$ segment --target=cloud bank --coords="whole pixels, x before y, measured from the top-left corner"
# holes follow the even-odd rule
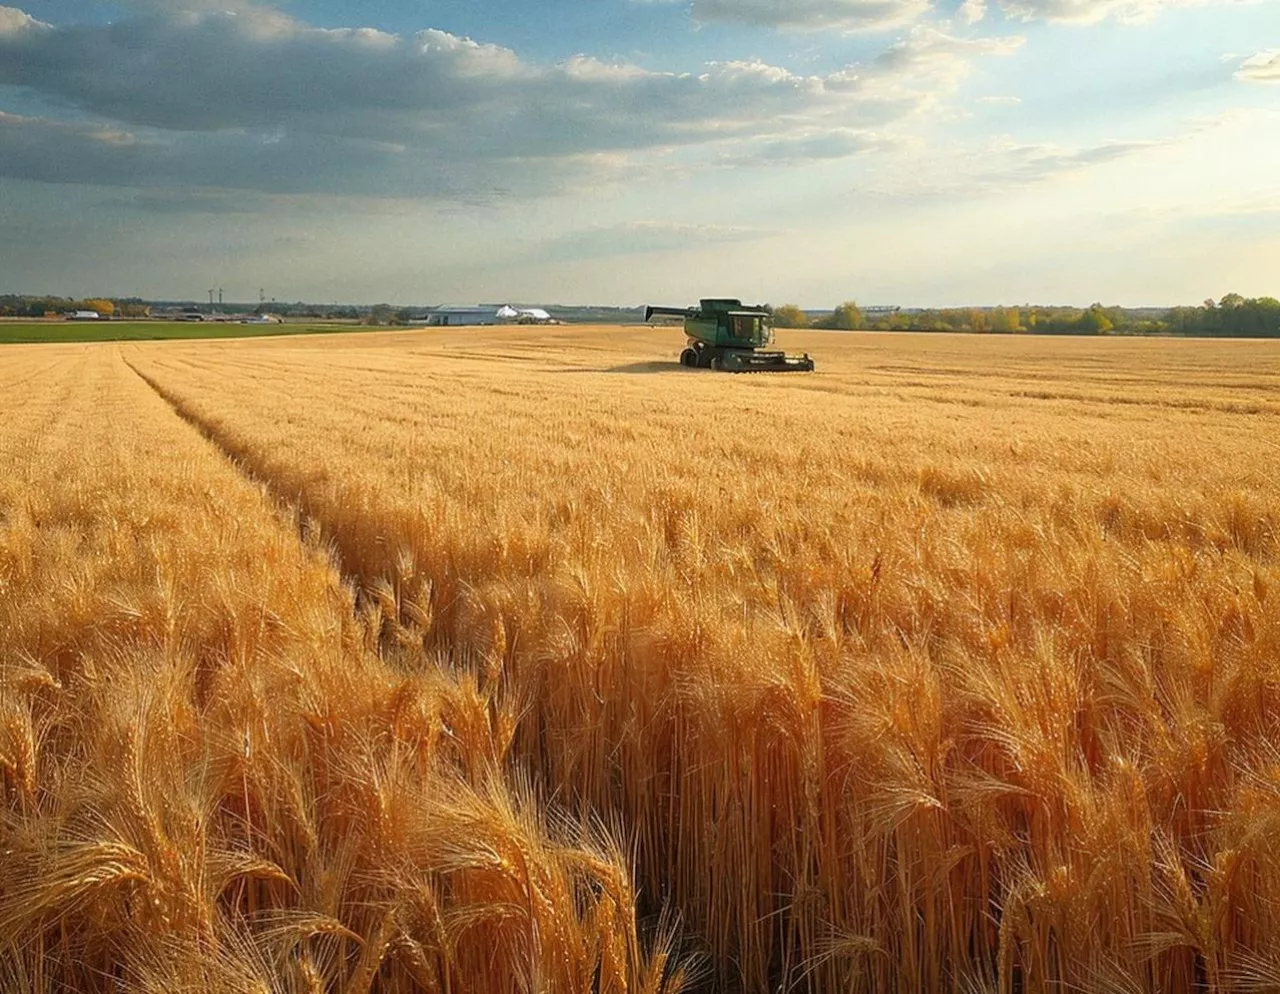
[[[677,151],[713,158],[731,154],[773,162],[856,154],[879,142],[878,132],[930,109],[957,88],[977,58],[1011,52],[1020,40],[963,40],[920,27],[870,63],[823,75],[803,75],[758,61],[714,61],[697,73],[662,73],[581,56],[553,65],[532,63],[507,49],[430,29],[408,37],[360,28],[314,28],[267,8],[244,6],[234,10],[148,11],[113,25],[51,27],[16,9],[0,7],[0,84],[16,85],[83,116],[81,122],[0,113],[0,175],[57,182],[143,187],[215,187],[269,192],[395,197],[530,196],[622,174],[640,157]]]
[[[852,32],[884,29],[910,23],[929,10],[929,0],[692,0],[691,13],[695,20],[701,22],[727,22],[802,31],[834,30]]]

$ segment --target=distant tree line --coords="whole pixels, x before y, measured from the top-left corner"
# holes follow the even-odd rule
[[[151,308],[149,304],[138,298],[87,298],[83,299],[42,296],[10,295],[0,295],[0,317],[19,317],[42,318],[49,314],[61,315],[78,311],[94,311],[104,317],[126,317],[133,318],[149,316]]]
[[[1247,298],[1233,292],[1218,302],[1207,300],[1199,307],[1178,307],[1165,311],[1134,310],[1096,303],[1087,308],[1031,306],[1013,307],[902,310],[865,316],[854,302],[845,302],[829,313],[814,314],[790,303],[773,309],[776,326],[783,328],[859,329],[889,331],[946,331],[1064,335],[1174,335],[1230,337],[1280,337],[1280,300],[1271,297]]]
[[[1217,304],[1208,299],[1201,307],[1180,307],[1172,309],[1165,317],[1166,330],[1174,334],[1217,337],[1280,337],[1280,300],[1271,297],[1247,298],[1233,293],[1226,296]]]
[[[1003,334],[1093,335],[1167,335],[1221,337],[1280,337],[1280,301],[1272,297],[1247,298],[1232,292],[1219,301],[1207,300],[1200,306],[1176,307],[1168,310],[1130,309],[1096,303],[1086,308],[1032,306],[904,310],[865,314],[855,301],[846,301],[829,312],[807,311],[792,303],[773,308],[775,323],[780,328],[899,331],[950,331]],[[0,317],[39,318],[90,309],[106,317],[139,318],[150,316],[153,306],[185,306],[171,302],[150,302],[137,298],[84,298],[0,294]],[[360,321],[377,325],[413,324],[423,308],[394,307],[388,304],[358,305],[287,303],[273,301],[250,308],[286,317]],[[563,315],[570,320],[601,320],[605,310],[611,320],[635,316],[628,309],[592,309],[592,313]],[[250,309],[247,305],[227,303],[224,310]]]
[[[855,330],[868,328],[862,312],[855,301],[848,301],[837,306],[830,315],[815,317],[796,305],[788,304],[773,309],[774,320],[777,327],[790,328],[808,328],[842,330]]]
[[[269,313],[282,317],[354,321],[367,318],[373,309],[366,305],[314,304],[302,302],[279,302],[273,301],[257,305],[252,309],[257,313]],[[377,305],[384,308],[389,305]]]
[[[189,308],[207,311],[209,306],[202,302],[182,301],[146,301],[140,298],[78,298],[35,295],[0,294],[0,317],[42,318],[48,315],[62,315],[81,310],[91,310],[108,317],[139,318],[151,316],[153,309],[172,310]],[[214,308],[222,312],[249,312],[299,318],[320,318],[353,321],[368,317],[373,309],[367,306],[278,302],[274,300],[253,305],[228,301]]]

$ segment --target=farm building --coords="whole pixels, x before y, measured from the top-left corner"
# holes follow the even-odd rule
[[[524,308],[504,303],[504,305],[448,305],[435,308],[427,312],[423,320],[429,326],[481,326],[516,323],[550,323],[554,320],[548,312],[541,308]]]
[[[66,319],[72,321],[96,321],[101,319],[99,312],[92,310],[77,310],[67,314]]]
[[[555,319],[544,309],[535,307],[514,309],[509,307],[505,310],[515,310],[514,316],[504,319],[523,324],[544,324],[555,323]]]
[[[493,325],[498,323],[498,307],[479,305],[451,305],[434,308],[426,313],[425,322],[428,326],[483,325]]]

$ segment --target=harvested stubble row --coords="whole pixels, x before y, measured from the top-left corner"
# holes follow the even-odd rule
[[[545,340],[476,331],[471,345],[439,336],[307,346],[134,349],[130,358],[185,414],[313,520],[382,615],[384,651],[404,661],[439,659],[470,673],[520,717],[512,757],[563,804],[622,824],[633,835],[642,908],[670,902],[726,989],[1229,991],[1280,976],[1280,624],[1277,620],[1277,356],[1260,346],[1170,344],[813,338],[825,357],[816,377],[743,379],[674,370],[654,377],[629,336],[566,332]]]
[[[640,962],[627,866],[603,834],[548,825],[525,787],[503,779],[503,714],[468,675],[397,673],[375,654],[369,628],[327,557],[271,499],[170,410],[109,346],[6,352],[0,403],[0,989],[18,992],[514,991],[661,990],[663,959]]]

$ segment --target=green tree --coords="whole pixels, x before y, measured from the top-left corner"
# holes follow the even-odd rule
[[[776,308],[773,313],[775,326],[782,328],[807,328],[810,323],[808,315],[797,305],[791,304],[785,304]]]
[[[1018,308],[997,307],[990,313],[990,330],[997,333],[1013,333],[1021,330],[1021,315]]]
[[[846,301],[835,308],[830,320],[830,328],[844,330],[857,330],[863,328],[864,322],[862,314],[855,301]]]
[[[1075,331],[1086,334],[1104,334],[1113,330],[1114,325],[1101,304],[1096,303],[1086,310],[1075,323]]]

